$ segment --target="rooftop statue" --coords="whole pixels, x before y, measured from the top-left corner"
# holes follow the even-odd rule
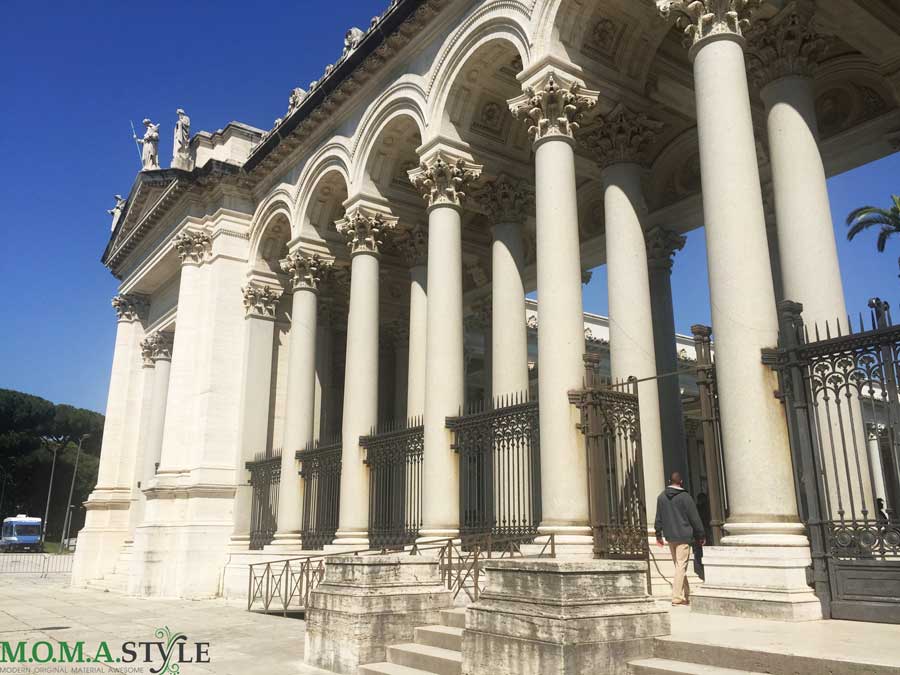
[[[185,170],[190,170],[191,166],[190,149],[189,145],[190,141],[190,119],[187,115],[184,110],[179,108],[177,110],[178,120],[175,126],[174,133],[173,152],[172,167]]]
[[[116,194],[115,197],[116,202],[115,206],[107,211],[112,217],[111,231],[115,231],[122,214],[124,207],[127,202],[121,195]]]
[[[346,57],[350,53],[356,49],[363,38],[365,34],[362,30],[356,27],[352,27],[345,33],[344,47],[342,57]]]
[[[307,95],[306,91],[300,87],[295,87],[292,91],[289,98],[289,102],[288,115],[289,115],[299,108],[301,104]]]
[[[143,138],[139,139],[135,134],[135,141],[142,146],[141,158],[143,171],[160,169],[158,152],[159,138],[159,125],[152,123],[150,119],[145,118],[143,121],[146,131]]]

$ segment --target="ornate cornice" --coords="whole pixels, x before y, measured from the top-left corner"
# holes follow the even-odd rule
[[[709,38],[731,35],[741,38],[749,27],[752,11],[760,6],[760,0],[655,0],[658,10],[667,19],[674,16],[677,27],[682,29],[685,35],[685,45],[695,51],[701,42]]]
[[[477,192],[476,197],[479,202],[486,211],[488,216],[493,224],[513,223],[521,225],[532,211],[534,207],[534,192],[530,184],[526,181],[502,175],[495,180],[487,183]]]
[[[817,32],[814,26],[815,4],[810,0],[794,0],[772,19],[756,21],[746,33],[748,44],[746,49],[748,73],[751,84],[758,89],[776,80],[794,75],[812,78],[820,60],[829,47],[829,39]]]
[[[125,321],[130,322],[146,320],[150,304],[148,296],[140,294],[121,294],[114,297],[111,302],[112,306],[116,312],[118,321]]]
[[[634,112],[622,105],[620,105],[596,125],[579,137],[582,142],[595,156],[600,166],[604,168],[619,163],[633,163],[644,164],[648,161],[647,150],[655,140],[659,131],[664,127],[663,123],[652,119],[642,112]]]
[[[279,301],[282,296],[282,292],[270,286],[263,284],[252,282],[242,288],[243,303],[248,316],[254,316],[266,318],[273,318]]]
[[[468,185],[479,178],[482,170],[482,166],[469,163],[460,158],[451,158],[440,152],[428,161],[423,161],[418,168],[409,171],[409,178],[415,187],[422,195],[429,207],[440,205],[450,205],[459,207],[466,198]]]
[[[169,332],[156,331],[144,339],[141,343],[141,348],[144,365],[148,367],[153,367],[158,360],[171,360],[174,340],[173,334]]]
[[[187,230],[174,237],[173,245],[183,264],[201,264],[211,250],[211,238],[208,233],[199,231]]]
[[[593,108],[599,96],[598,92],[583,89],[578,83],[567,81],[551,70],[540,82],[532,86],[526,86],[522,95],[507,102],[514,116],[527,124],[530,137],[536,142],[547,138],[558,137],[573,139],[585,112]]]
[[[330,277],[333,267],[333,261],[323,259],[317,254],[305,254],[298,251],[290,254],[280,262],[281,269],[290,276],[294,291],[303,290],[318,292],[322,283]]]
[[[405,262],[410,268],[427,265],[428,247],[428,232],[426,227],[419,225],[410,230],[407,235],[399,244]]]
[[[347,243],[352,255],[363,253],[372,254],[378,254],[384,242],[384,235],[395,229],[397,219],[362,207],[357,207],[345,215],[344,219],[336,222],[337,231],[347,239]]]
[[[686,237],[661,227],[656,226],[645,233],[648,263],[651,268],[661,269],[671,271],[673,263],[673,257],[676,252],[683,249],[687,241]]]

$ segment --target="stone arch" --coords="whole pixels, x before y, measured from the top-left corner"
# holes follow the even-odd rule
[[[303,236],[314,239],[325,240],[338,238],[333,221],[343,217],[343,202],[347,199],[350,183],[350,160],[348,151],[344,144],[333,140],[310,159],[300,176],[295,207],[297,215],[294,237]],[[330,218],[331,214],[337,214],[334,218]]]
[[[291,210],[289,202],[284,199],[282,194],[277,200],[272,201],[261,211],[257,224],[251,232],[250,251],[250,257],[249,262],[251,271],[281,275],[280,261],[288,254],[288,243],[291,239],[292,225]]]
[[[651,168],[652,179],[649,183],[649,189],[646,195],[648,206],[652,209],[661,208],[678,202],[700,193],[702,189],[701,183],[699,145],[696,127],[691,127],[672,140],[658,155]]]

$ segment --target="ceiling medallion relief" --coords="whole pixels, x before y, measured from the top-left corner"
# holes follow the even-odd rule
[[[608,17],[602,17],[590,28],[586,29],[582,49],[589,57],[602,61],[617,68],[618,60],[628,29],[627,24],[615,21]]]
[[[816,110],[821,138],[826,139],[887,112],[891,108],[885,98],[873,88],[862,83],[846,81],[822,87],[822,93],[816,98]]]

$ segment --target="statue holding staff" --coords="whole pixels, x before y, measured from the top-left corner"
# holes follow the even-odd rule
[[[142,146],[142,151],[141,158],[143,171],[160,169],[158,152],[159,136],[159,125],[152,123],[150,119],[145,118],[143,121],[146,131],[143,138],[139,139],[135,134],[135,141]]]

